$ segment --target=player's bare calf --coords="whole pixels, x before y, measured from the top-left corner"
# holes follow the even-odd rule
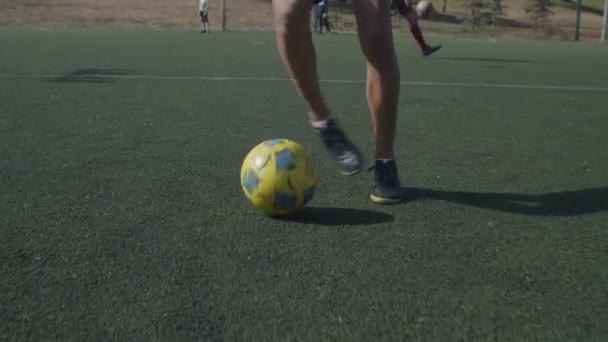
[[[394,158],[394,140],[400,83],[398,64],[394,48],[388,0],[353,0],[353,7],[356,17],[361,48],[367,60],[367,97],[376,145],[374,166],[370,169],[375,172],[375,182],[371,196],[373,201],[379,203],[393,203],[399,201],[402,197],[399,179]],[[360,153],[330,117],[330,111],[321,93],[317,72],[315,52],[310,29],[310,15],[312,3],[310,0],[275,0],[273,3],[277,43],[281,57],[297,88],[308,104],[311,124],[318,130],[332,155],[341,167],[343,172],[349,174],[355,173],[360,169],[361,161]],[[334,130],[334,134],[326,134],[328,129]]]

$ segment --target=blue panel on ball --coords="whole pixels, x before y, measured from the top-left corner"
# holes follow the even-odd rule
[[[310,187],[306,189],[303,194],[303,199],[305,204],[312,200],[314,193],[314,187]]]
[[[243,178],[243,186],[250,192],[254,190],[257,187],[260,182],[260,180],[256,173],[252,170],[247,170]]]
[[[275,152],[276,169],[279,170],[285,170],[292,169],[294,166],[293,156],[289,149],[286,148],[276,153]]]
[[[284,192],[277,191],[275,192],[274,201],[274,207],[277,209],[293,209],[296,207],[297,201],[296,196],[292,194]]]

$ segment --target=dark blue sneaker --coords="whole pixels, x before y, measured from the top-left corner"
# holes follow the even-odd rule
[[[403,199],[403,193],[395,161],[392,160],[387,162],[376,160],[373,165],[369,168],[369,171],[374,171],[375,176],[374,179],[374,185],[371,192],[370,197],[373,202],[379,204],[393,204],[401,202]]]
[[[337,162],[343,175],[353,175],[360,172],[362,163],[362,156],[359,150],[348,138],[341,128],[336,123],[333,119],[329,119],[326,127],[314,129],[318,133],[333,159]]]
[[[438,46],[428,46],[423,49],[422,53],[424,57],[425,57],[429,56],[437,51],[443,47],[440,45],[436,45]]]

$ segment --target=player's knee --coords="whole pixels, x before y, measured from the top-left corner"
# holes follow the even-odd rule
[[[383,50],[387,48],[392,48],[392,32],[391,28],[390,23],[386,23],[381,20],[372,20],[360,23],[358,28],[360,39],[364,48],[368,47],[371,49],[378,49]]]
[[[371,26],[371,25],[359,31],[362,49],[365,56],[366,56],[368,63],[372,64],[377,70],[390,72],[397,67],[397,63],[395,51],[393,43],[392,33],[389,25],[388,29],[385,25],[379,25]]]

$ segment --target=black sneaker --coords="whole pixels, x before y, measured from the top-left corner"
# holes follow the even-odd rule
[[[322,140],[332,157],[338,164],[343,175],[353,175],[361,171],[362,157],[361,153],[359,150],[347,137],[341,128],[336,123],[333,119],[329,119],[326,127],[322,128],[315,128],[315,130],[320,136]]]
[[[441,45],[437,45],[437,46],[430,47],[432,46],[426,46],[428,47],[424,48],[422,52],[425,57],[430,55],[434,53],[440,49],[441,49],[442,46]]]
[[[373,170],[375,175],[373,188],[370,197],[374,203],[383,204],[393,204],[401,202],[403,199],[403,193],[395,161],[384,162],[377,159],[374,164],[369,168],[369,172]]]

